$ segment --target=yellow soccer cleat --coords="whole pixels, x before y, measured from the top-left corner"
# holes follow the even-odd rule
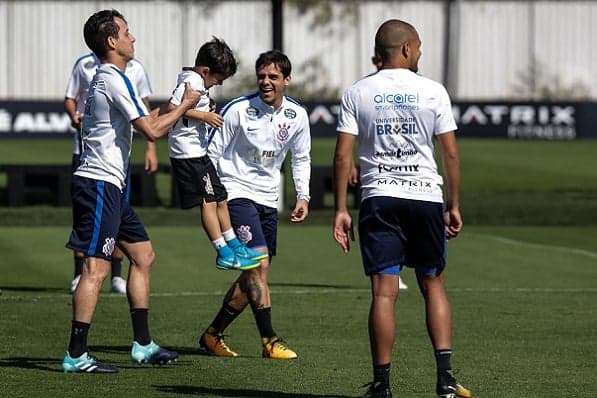
[[[288,347],[284,341],[280,339],[276,336],[269,338],[262,338],[263,347],[263,351],[262,356],[265,358],[287,360],[291,359],[295,359],[299,356],[295,352]]]
[[[230,349],[226,344],[221,333],[210,333],[206,332],[201,336],[199,344],[202,351],[209,355],[217,356],[222,357],[236,357],[239,355]]]
[[[436,390],[438,398],[472,398],[472,393],[467,389],[461,385],[457,383],[454,377],[448,372],[445,372],[438,375],[438,380]]]
[[[457,397],[466,398],[472,398],[472,394],[470,390],[467,389],[461,385],[457,383],[456,386],[456,395]]]

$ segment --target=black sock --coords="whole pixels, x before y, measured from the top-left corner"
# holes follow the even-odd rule
[[[84,353],[88,351],[87,342],[87,338],[90,324],[73,320],[71,324],[71,331],[70,340],[68,348],[68,352],[72,358],[76,358],[80,356]]]
[[[148,309],[131,309],[131,315],[133,327],[134,340],[141,345],[146,345],[151,342],[151,338],[149,333],[148,320]]]
[[[389,385],[390,375],[390,371],[391,363],[386,364],[378,365],[373,365],[373,370],[374,382],[380,382],[386,385]]]
[[[74,278],[82,274],[82,270],[84,262],[84,257],[76,255],[75,253],[74,258]]]
[[[216,333],[220,333],[224,331],[238,316],[242,312],[235,309],[226,303],[224,303],[216,316],[210,326],[214,331]]]
[[[253,311],[254,316],[261,338],[270,338],[276,336],[276,334],[272,327],[271,316],[271,307],[267,308],[261,308]]]
[[[122,273],[122,259],[116,258],[112,258],[111,263],[111,272],[112,278],[117,277],[121,277]]]
[[[451,370],[451,359],[452,351],[449,349],[441,349],[439,350],[435,350],[435,354],[437,370],[437,373],[442,373],[447,372]]]

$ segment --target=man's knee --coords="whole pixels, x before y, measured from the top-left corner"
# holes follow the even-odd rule
[[[155,260],[155,253],[152,248],[142,252],[131,258],[131,267],[136,267],[140,270],[148,272],[150,271],[152,267]]]
[[[84,261],[84,267],[83,271],[86,275],[86,278],[92,280],[97,284],[101,284],[105,279],[108,275],[110,271],[110,263],[106,260],[91,257],[87,257]]]

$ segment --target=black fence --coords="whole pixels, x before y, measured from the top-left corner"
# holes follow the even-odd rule
[[[453,102],[453,112],[458,125],[458,133],[460,137],[481,137],[523,139],[569,140],[579,138],[597,138],[597,102],[520,102],[478,101],[460,102]],[[72,133],[68,116],[64,111],[62,101],[0,101],[0,138],[62,138]],[[339,107],[337,102],[303,102],[308,112],[313,137],[334,137]]]
[[[597,102],[454,102],[453,112],[457,122],[459,137],[477,137],[519,139],[570,140],[581,138],[597,138]],[[0,188],[0,206],[21,206],[35,204],[49,204],[59,206],[70,206],[70,184],[71,174],[70,165],[15,165],[5,164],[0,166],[0,173],[6,174],[6,188]],[[0,138],[68,138],[72,133],[68,116],[64,111],[62,101],[0,101]],[[155,174],[147,174],[141,165],[134,165],[131,174],[132,204],[140,206],[178,206],[178,193],[172,188],[169,203],[162,203],[157,191]],[[339,105],[334,102],[304,102],[309,115],[312,137],[334,137]],[[311,209],[323,209],[332,207],[332,167],[313,167],[311,182]],[[358,203],[358,189],[354,187],[349,191],[353,206]],[[161,166],[159,173],[170,173],[170,166]]]

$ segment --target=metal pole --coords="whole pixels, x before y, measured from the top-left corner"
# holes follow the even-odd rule
[[[273,45],[273,49],[283,51],[283,0],[272,0],[272,27]],[[278,211],[281,212],[285,210],[285,199],[286,195],[285,184],[285,161],[281,168],[279,190]]]
[[[273,48],[278,50],[283,51],[283,0],[272,0],[272,23],[273,31],[272,29],[273,37]]]
[[[461,8],[462,0],[445,0],[445,16],[446,20],[444,46],[444,70],[443,72],[444,84],[451,96],[457,98],[459,94],[458,89],[458,76],[459,56],[460,36]]]

